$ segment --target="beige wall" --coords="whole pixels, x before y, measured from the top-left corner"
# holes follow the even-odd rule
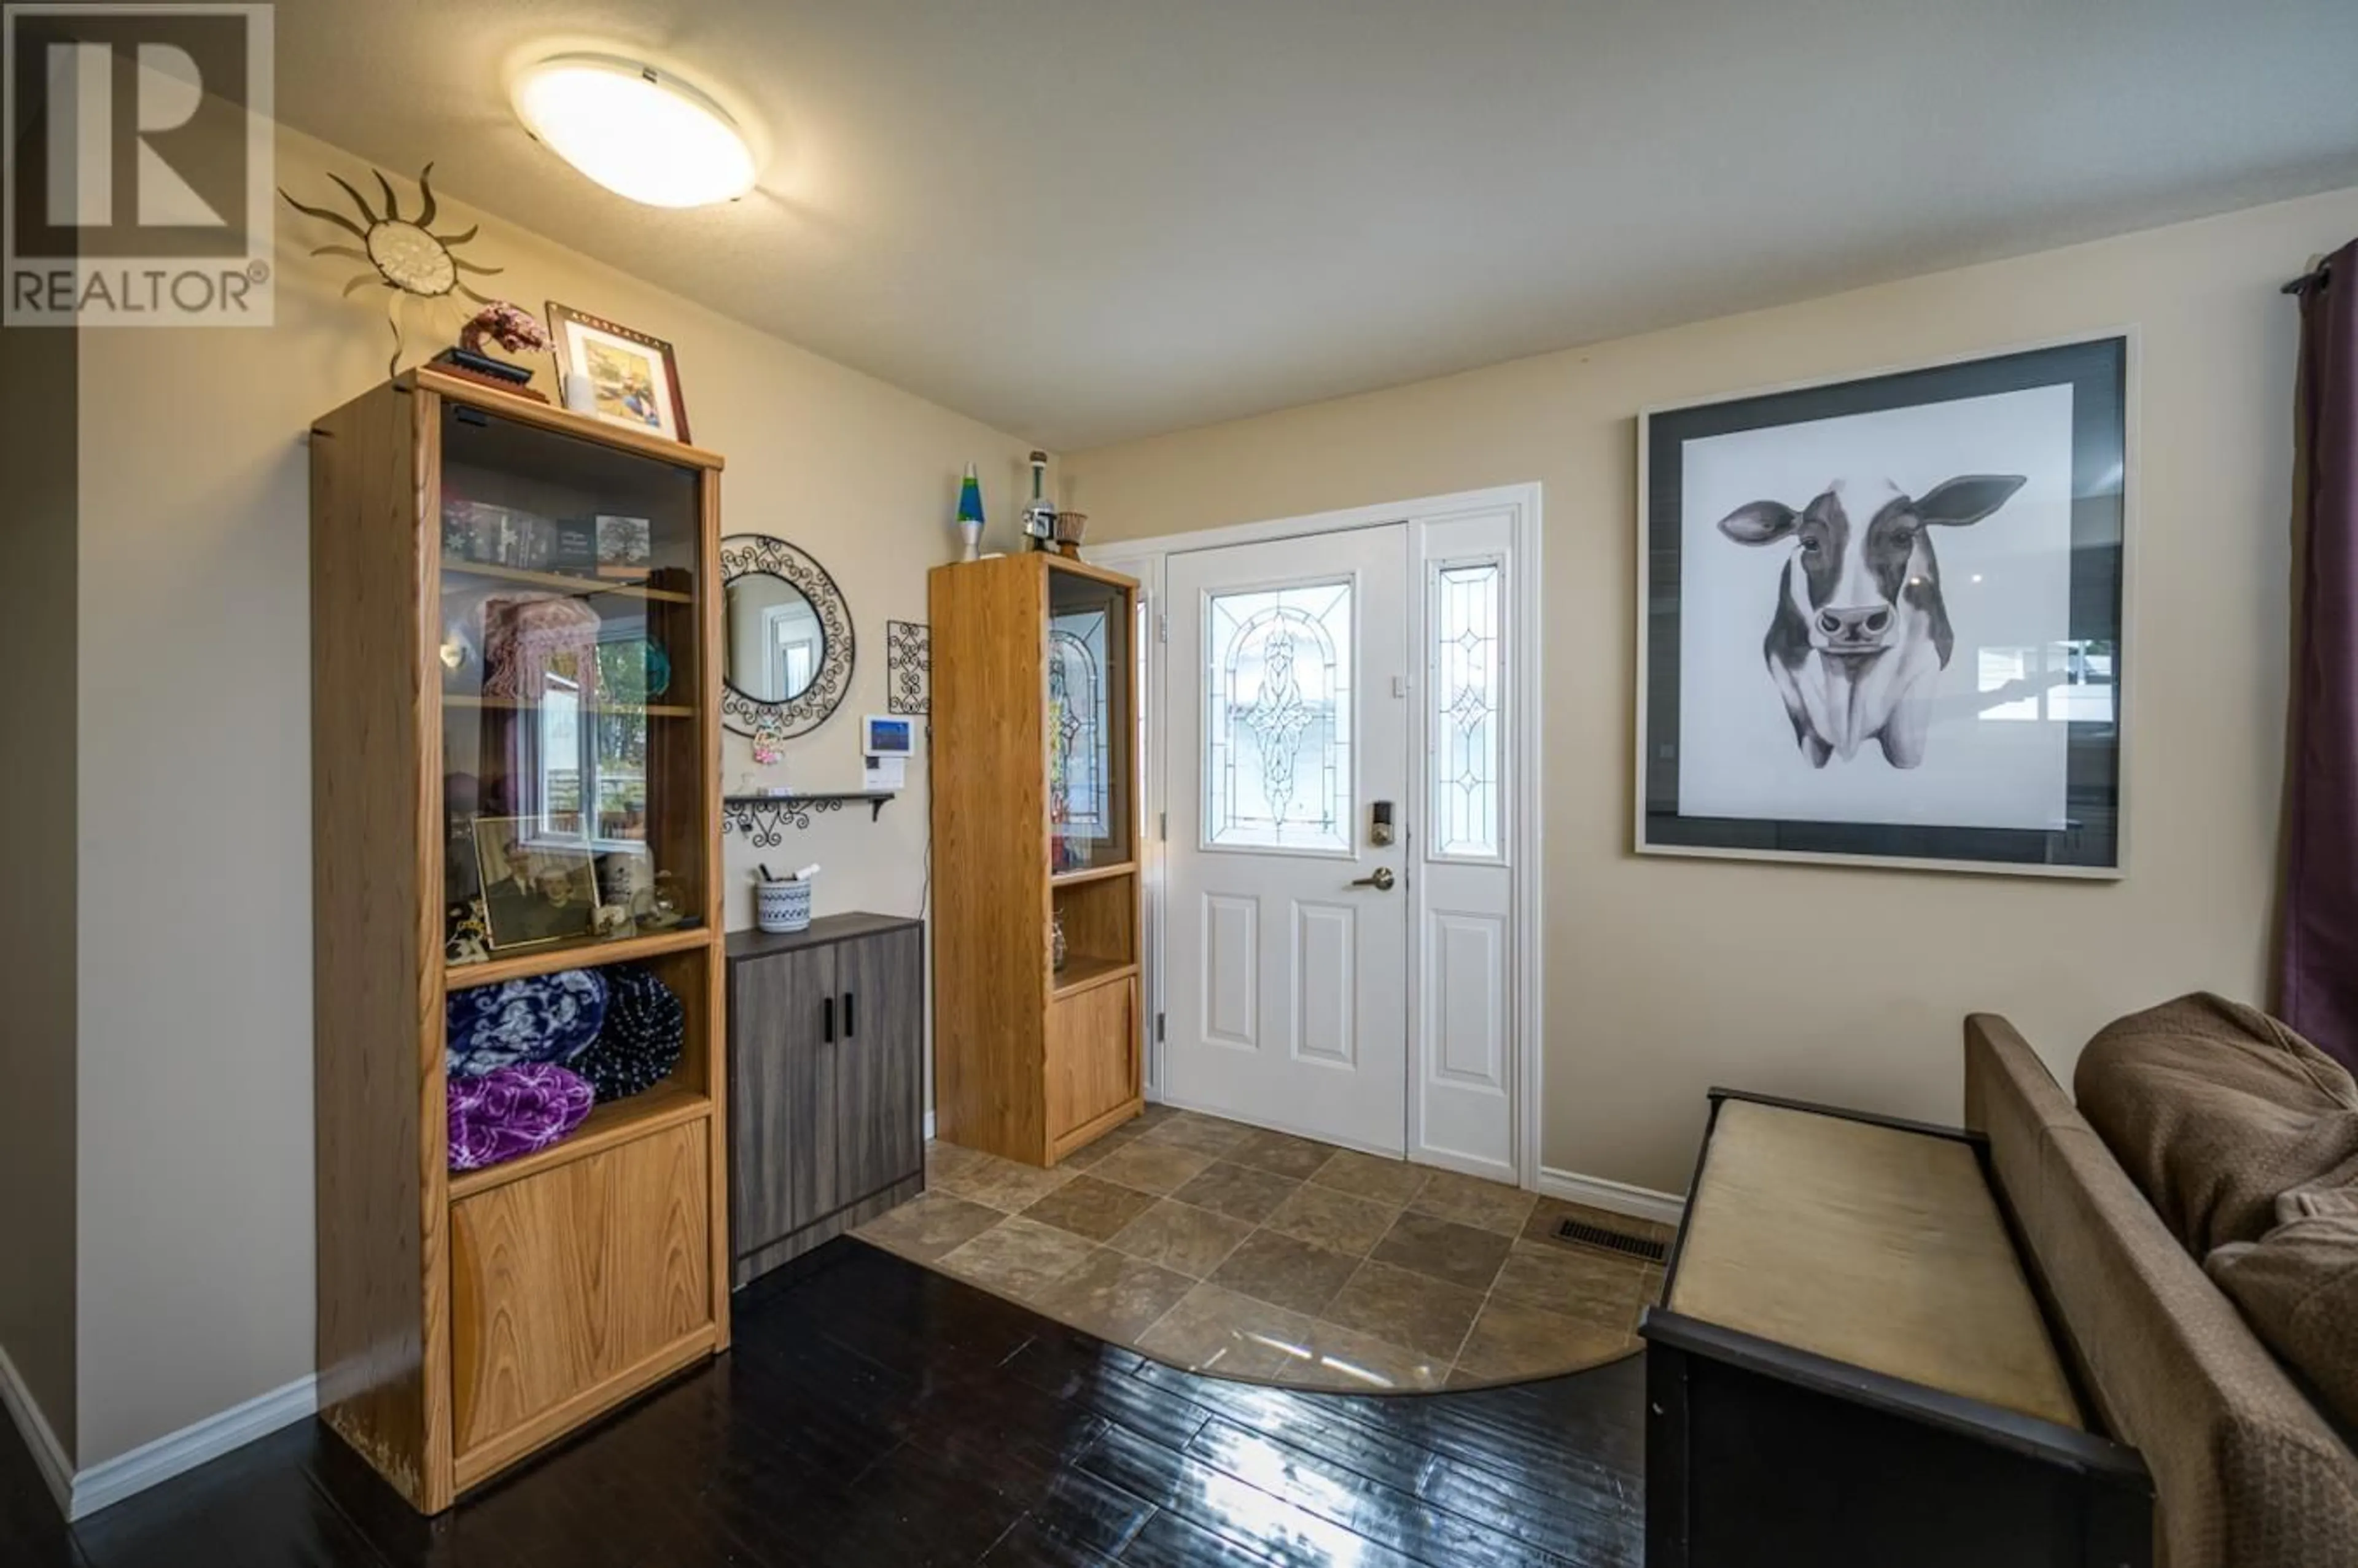
[[[278,324],[272,330],[87,333],[81,394],[81,720],[80,1411],[84,1466],[308,1374],[313,1366],[307,579],[308,423],[383,377],[389,341],[380,290],[339,297],[358,263],[305,256],[337,233],[281,209]],[[481,283],[537,310],[551,297],[673,341],[697,438],[727,455],[725,525],[780,535],[809,550],[835,576],[853,609],[860,650],[854,688],[835,719],[764,776],[734,736],[723,752],[729,787],[761,775],[808,789],[858,787],[857,714],[884,708],[883,621],[925,619],[924,568],[954,553],[950,514],[962,464],[980,464],[996,543],[1011,519],[1025,444],[492,221],[469,254],[506,272]],[[826,864],[817,907],[916,911],[925,829],[921,764],[911,795],[871,826],[864,810],[823,818],[770,858]],[[370,189],[363,161],[290,134],[280,140],[279,183],[324,202],[330,167]],[[415,359],[451,340],[455,319],[413,340]],[[478,215],[447,200],[438,229],[461,229]],[[750,892],[731,885],[731,925],[750,924]]]
[[[0,514],[0,559],[6,560],[12,640],[17,651],[15,677],[0,683],[0,732],[7,736],[8,766],[0,767],[0,816],[11,827],[0,880],[0,1344],[70,1460],[75,1444],[75,1086],[76,716],[75,389],[77,333],[16,329],[0,354],[0,469],[7,477]]]
[[[2201,986],[2250,998],[2263,992],[2280,769],[2295,313],[2277,285],[2358,231],[2358,189],[1501,365],[1478,372],[1065,458],[1065,493],[1107,541],[1537,480],[1544,484],[1547,1036],[1543,1157],[1549,1166],[1669,1191],[1683,1187],[1710,1084],[1737,1085],[1946,1120],[1959,1115],[1958,1020],[1972,1008],[2009,1012],[2063,1074],[2090,1033],[2115,1014]],[[2129,877],[2116,884],[1635,858],[1630,851],[1634,662],[1635,412],[1642,407],[2128,326],[2139,329],[2130,660]]]

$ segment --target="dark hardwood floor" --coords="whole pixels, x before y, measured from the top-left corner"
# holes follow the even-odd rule
[[[1551,1381],[1483,1391],[1366,1398],[1272,1390],[1175,1371],[853,1241],[835,1242],[808,1278],[740,1297],[734,1350],[434,1520],[421,1519],[315,1422],[302,1422],[65,1530],[15,1431],[0,1422],[0,1563],[14,1568],[244,1568],[347,1563],[396,1568],[693,1568],[705,1564],[874,1568],[923,1564],[1629,1564],[1639,1563],[1642,1370],[1639,1358]]]

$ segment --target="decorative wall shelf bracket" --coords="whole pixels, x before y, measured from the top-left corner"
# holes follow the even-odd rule
[[[872,822],[878,819],[884,805],[896,797],[894,792],[806,793],[788,795],[724,795],[723,831],[740,835],[756,847],[768,848],[780,844],[784,828],[809,828],[813,815],[838,812],[852,802],[870,805]]]

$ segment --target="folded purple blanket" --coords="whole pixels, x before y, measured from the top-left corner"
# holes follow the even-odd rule
[[[594,1098],[590,1085],[578,1074],[557,1065],[542,1063],[498,1067],[476,1078],[451,1078],[447,1086],[449,1169],[459,1172],[492,1165],[554,1145],[573,1132],[590,1114]]]

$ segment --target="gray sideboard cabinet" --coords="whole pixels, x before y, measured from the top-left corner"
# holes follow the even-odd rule
[[[916,920],[854,913],[815,920],[807,930],[784,935],[740,931],[727,938],[732,1284],[737,1287],[920,1195],[924,1186],[923,1109],[925,970],[924,927]]]

